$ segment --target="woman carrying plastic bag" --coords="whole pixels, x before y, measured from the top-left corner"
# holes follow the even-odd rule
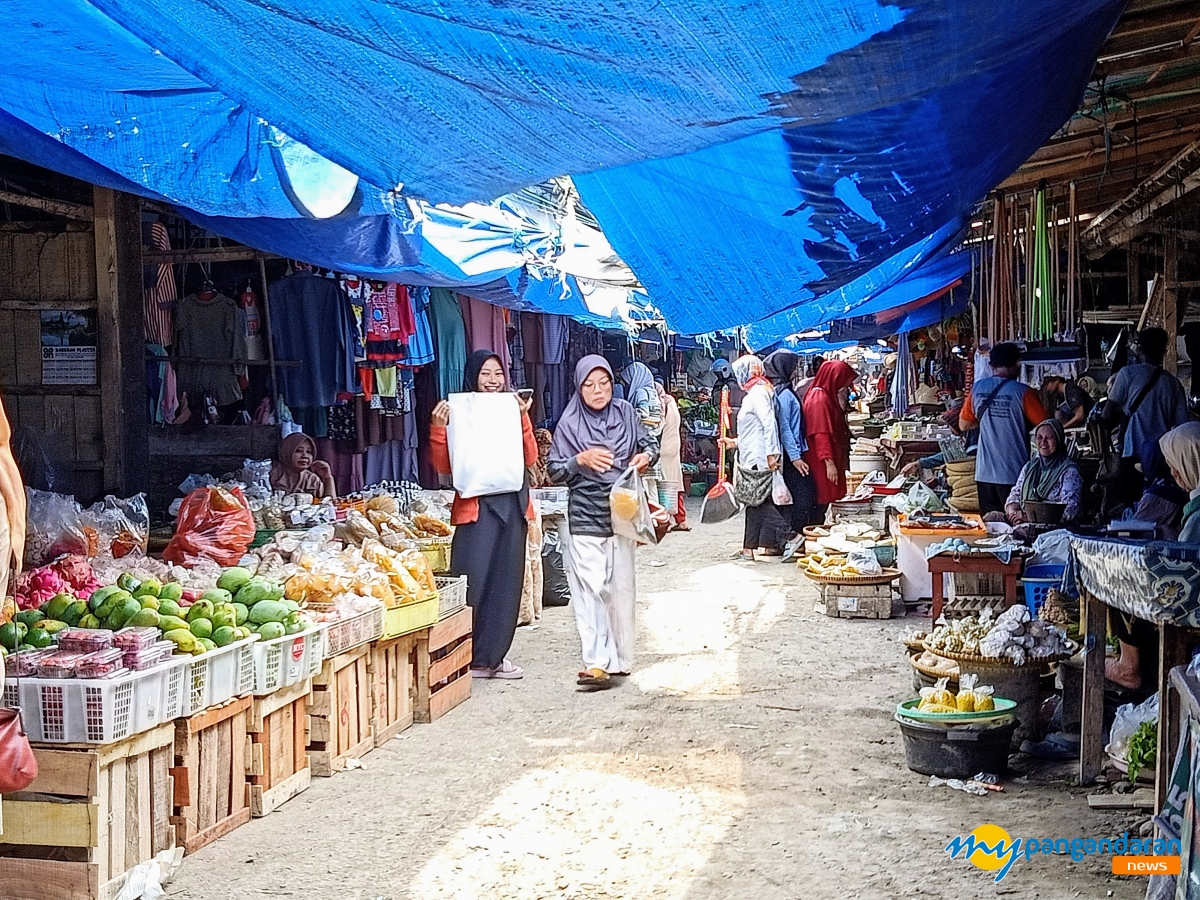
[[[580,360],[573,375],[576,390],[559,422],[549,456],[548,471],[552,480],[569,488],[567,531],[562,533],[565,561],[585,667],[576,683],[592,691],[612,687],[612,675],[629,675],[633,665],[635,597],[635,538],[614,532],[613,491],[619,481],[637,481],[630,471],[643,472],[654,462],[658,452],[657,441],[647,432],[630,403],[613,398],[613,372],[604,357],[593,355]],[[629,520],[640,514],[644,497],[638,484],[627,499],[638,507]],[[618,495],[618,513],[625,501]]]
[[[537,460],[537,445],[528,411],[531,401],[507,392],[507,380],[498,354],[483,349],[470,355],[464,371],[463,393],[453,394],[433,408],[429,450],[435,469],[452,477],[456,492],[450,519],[455,528],[451,554],[452,574],[467,576],[468,603],[474,612],[471,675],[476,678],[522,679],[524,670],[507,659],[517,625],[524,578],[527,528],[533,517],[525,470]]]

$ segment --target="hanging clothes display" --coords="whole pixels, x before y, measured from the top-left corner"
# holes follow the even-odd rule
[[[167,346],[171,344],[174,336],[173,309],[178,299],[178,295],[172,264],[162,263],[153,270],[153,279],[144,292],[144,321],[146,342]],[[150,228],[150,245],[157,250],[169,251],[171,247],[167,228],[163,222],[155,221]]]
[[[491,350],[499,356],[503,370],[507,374],[511,368],[511,361],[508,350],[507,331],[504,308],[460,294],[459,299],[466,332],[466,339],[471,352],[482,350]]]
[[[405,364],[409,366],[420,366],[429,364],[435,361],[435,353],[428,308],[430,301],[430,288],[423,286],[414,286],[407,289],[408,298],[412,311],[414,329],[409,339]]]
[[[436,347],[437,379],[437,394],[442,398],[461,390],[462,377],[468,353],[464,320],[457,297],[452,290],[442,288],[431,288],[430,293],[429,313],[432,319]]]
[[[188,395],[190,408],[194,411],[200,409],[206,394],[219,406],[225,406],[242,400],[241,378],[246,374],[246,343],[239,308],[234,300],[213,290],[206,290],[196,294],[190,294],[179,302],[175,318],[173,349],[178,358],[177,377],[179,391]]]
[[[405,358],[407,340],[415,329],[406,289],[403,285],[371,281],[363,309],[363,328],[367,361],[381,367],[392,364]]]
[[[280,392],[291,407],[330,407],[340,393],[358,393],[355,360],[360,353],[356,338],[357,331],[348,298],[337,281],[307,272],[298,272],[275,283],[268,289],[276,356],[278,360],[299,362],[297,367],[279,367]]]

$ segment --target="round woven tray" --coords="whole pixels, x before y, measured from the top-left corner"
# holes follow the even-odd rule
[[[1068,653],[1034,659],[1030,657],[1023,666],[1014,665],[1007,657],[986,657],[980,654],[945,650],[932,647],[925,643],[923,648],[937,655],[963,663],[999,668],[1018,669],[1033,669],[1044,668],[1053,663],[1058,662],[1071,658],[1078,651],[1078,647]]]
[[[802,573],[812,581],[822,584],[847,585],[870,585],[888,583],[900,577],[902,573],[896,569],[885,569],[881,575],[837,576],[828,576],[816,575],[805,569],[801,569]]]
[[[953,669],[938,669],[926,666],[918,662],[916,657],[910,657],[909,660],[912,667],[922,674],[935,679],[944,678],[949,678],[951,682],[957,683],[960,676],[960,671],[957,666]]]
[[[915,639],[905,638],[902,641],[910,652],[915,653],[919,653],[925,650],[923,638],[914,640]]]

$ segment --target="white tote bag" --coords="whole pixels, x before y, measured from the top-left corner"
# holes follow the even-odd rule
[[[473,392],[449,394],[450,417],[447,434],[453,484],[461,497],[470,498],[518,491],[524,485],[525,471],[521,415],[516,394]]]

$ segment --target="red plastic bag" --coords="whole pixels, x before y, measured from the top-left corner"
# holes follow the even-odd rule
[[[223,488],[215,486],[195,489],[184,500],[178,514],[175,533],[163,554],[163,558],[170,563],[191,568],[203,558],[209,559],[224,567],[233,566],[244,556],[257,533],[254,519],[240,488]]]

